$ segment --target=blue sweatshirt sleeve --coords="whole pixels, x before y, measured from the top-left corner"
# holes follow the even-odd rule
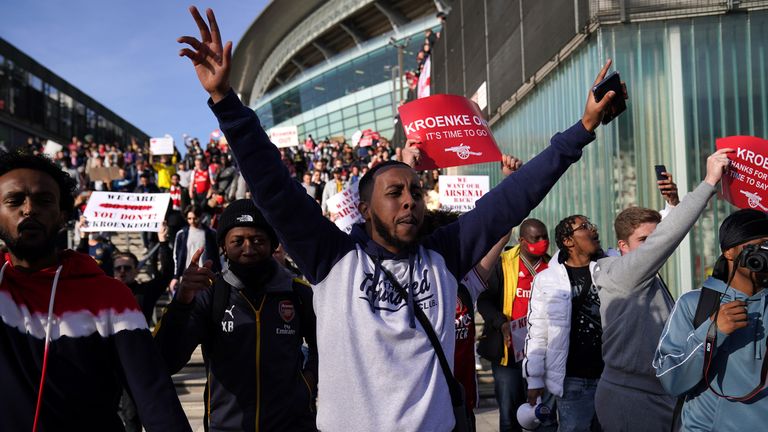
[[[208,102],[219,122],[220,127],[227,139],[253,197],[254,202],[277,233],[280,241],[301,271],[313,285],[322,281],[336,262],[355,247],[353,241],[329,220],[323,216],[319,205],[310,197],[299,183],[291,178],[287,169],[283,164],[277,148],[270,142],[254,111],[243,105],[231,90],[226,97],[217,103]]]
[[[700,294],[700,290],[685,293],[677,302],[663,330],[653,361],[653,366],[656,371],[656,375],[665,389],[673,396],[681,395],[691,390],[702,380],[705,355],[704,345],[711,320],[707,320],[695,329],[693,325],[694,316]],[[717,336],[717,347],[721,346],[728,336],[718,331]]]
[[[438,252],[443,256],[449,269],[458,280],[464,276],[491,248],[503,236],[515,226],[519,225],[542,200],[570,165],[580,159],[583,147],[595,139],[595,135],[587,131],[580,121],[566,131],[553,136],[550,145],[516,172],[509,176],[476,202],[475,209],[461,216],[458,221],[439,229],[425,242],[425,246]]]

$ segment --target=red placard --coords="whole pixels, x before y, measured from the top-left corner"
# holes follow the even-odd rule
[[[454,95],[434,95],[405,104],[398,109],[406,136],[410,139],[416,139],[422,142],[421,155],[417,170],[424,170],[498,161],[502,160],[502,155],[478,106],[469,99]]]
[[[720,138],[716,140],[716,149],[729,148],[735,149],[734,153],[729,154],[730,163],[722,179],[722,192],[725,199],[735,206],[743,209],[750,208],[768,212],[768,140],[751,136],[731,136],[733,137]]]

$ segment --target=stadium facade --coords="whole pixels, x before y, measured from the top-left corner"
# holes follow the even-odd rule
[[[487,101],[484,111],[502,151],[529,160],[547,144],[551,134],[566,129],[580,118],[587,92],[602,64],[610,58],[629,90],[628,110],[609,125],[598,128],[596,140],[532,215],[545,221],[551,227],[568,214],[587,214],[599,227],[604,247],[616,246],[612,223],[618,212],[632,204],[661,209],[664,203],[656,187],[654,165],[664,164],[673,175],[682,195],[694,188],[704,177],[707,156],[715,150],[715,138],[736,135],[750,135],[768,138],[768,1],[726,0],[522,0],[492,1],[457,0],[445,2],[453,9],[442,30],[442,37],[432,56],[432,92],[471,95],[484,90]],[[675,293],[699,287],[718,255],[717,226],[734,208],[721,199],[715,199],[662,272]],[[459,173],[490,175],[492,185],[501,180],[497,163],[458,168]]]
[[[437,12],[446,10],[443,1],[423,0],[283,0],[272,1],[256,19],[237,44],[233,57],[233,87],[243,101],[257,112],[265,129],[277,126],[296,125],[301,138],[310,134],[316,138],[343,136],[350,137],[358,130],[372,129],[387,137],[392,136],[394,130],[393,119],[401,93],[398,69],[411,70],[416,68],[416,55],[424,41],[424,30],[439,27]],[[398,46],[402,47],[402,64],[398,63]]]

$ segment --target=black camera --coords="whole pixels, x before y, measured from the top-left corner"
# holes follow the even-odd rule
[[[768,242],[764,242],[759,244],[754,244],[745,246],[742,251],[741,265],[752,272],[759,273],[768,273]]]

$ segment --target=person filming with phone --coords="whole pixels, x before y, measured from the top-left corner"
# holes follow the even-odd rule
[[[766,349],[768,324],[764,318],[766,307],[766,287],[768,283],[768,215],[760,211],[748,209],[737,211],[725,219],[718,230],[721,253],[715,264],[712,276],[704,282],[702,289],[685,293],[677,302],[664,328],[653,363],[658,379],[670,394],[682,397],[682,431],[699,431],[763,430],[768,419],[768,393],[765,389],[768,360]]]

